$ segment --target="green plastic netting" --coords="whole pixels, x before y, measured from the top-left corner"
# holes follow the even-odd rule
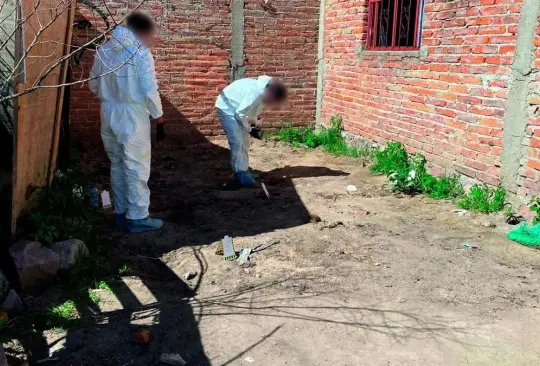
[[[536,247],[540,248],[540,224],[532,226],[528,226],[526,223],[522,223],[519,227],[513,229],[508,232],[507,237],[511,240],[526,246],[532,247]]]

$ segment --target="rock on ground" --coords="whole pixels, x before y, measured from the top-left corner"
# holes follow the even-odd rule
[[[53,282],[60,267],[60,258],[57,253],[35,241],[20,241],[10,246],[9,251],[17,269],[21,283],[22,288],[26,291],[35,291],[41,287]]]
[[[76,263],[77,259],[81,256],[87,256],[89,253],[87,248],[84,242],[78,239],[72,239],[63,241],[52,244],[51,250],[58,254],[60,258],[60,269],[68,269]]]
[[[167,354],[165,353],[161,355],[160,359],[160,363],[169,365],[180,366],[184,366],[186,365],[186,361],[178,354],[172,354],[174,353]]]
[[[23,306],[22,302],[16,292],[12,289],[13,290],[10,290],[1,307],[1,309],[8,312],[13,311],[19,311],[23,310]]]

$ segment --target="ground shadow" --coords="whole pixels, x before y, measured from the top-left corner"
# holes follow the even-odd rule
[[[110,284],[114,295],[121,305],[122,310],[102,311],[99,307],[77,302],[77,309],[85,320],[84,327],[75,327],[67,332],[66,336],[55,341],[51,352],[43,346],[47,343],[39,332],[31,339],[21,340],[33,364],[50,356],[56,365],[143,365],[158,364],[161,353],[178,353],[192,365],[209,365],[210,361],[205,354],[192,301],[197,294],[198,286],[189,285],[158,258],[175,249],[187,246],[197,247],[214,243],[227,235],[234,237],[251,236],[310,223],[311,217],[294,186],[292,179],[305,177],[346,175],[346,173],[322,167],[288,166],[260,173],[272,196],[269,200],[260,188],[222,191],[222,184],[232,178],[229,162],[229,150],[221,145],[208,141],[184,115],[164,99],[165,119],[170,123],[166,126],[170,133],[166,145],[153,147],[152,172],[149,184],[152,192],[151,214],[167,221],[164,230],[160,232],[135,235],[120,234],[111,224],[106,230],[111,231],[111,246],[100,255],[112,268],[127,264],[132,270],[133,278],[125,277]],[[84,164],[99,177],[98,181],[107,189],[109,182],[109,164],[99,140],[78,140]],[[149,345],[141,346],[131,342],[132,335],[139,327],[144,322],[154,338]],[[138,282],[155,300],[150,303],[140,300],[130,286]],[[206,265],[201,255],[200,260],[199,282],[204,274]]]

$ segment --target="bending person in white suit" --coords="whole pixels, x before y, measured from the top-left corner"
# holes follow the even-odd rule
[[[256,78],[246,78],[238,80],[229,85],[220,93],[215,105],[219,119],[227,137],[231,153],[231,163],[235,176],[236,181],[243,187],[253,186],[254,180],[249,171],[249,136],[261,139],[263,134],[261,129],[257,127],[258,116],[262,111],[264,106],[277,105],[284,103],[287,98],[287,89],[281,81],[267,76],[260,76]]]

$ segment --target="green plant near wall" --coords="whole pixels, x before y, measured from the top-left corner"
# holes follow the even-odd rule
[[[20,219],[18,236],[29,237],[45,244],[51,244],[57,241],[75,238],[82,240],[87,243],[97,240],[95,226],[100,218],[96,210],[92,208],[89,199],[89,190],[94,181],[91,175],[84,172],[79,165],[73,164],[71,168],[56,174],[52,184],[47,187],[37,188],[33,193],[36,204],[30,211]]]
[[[506,191],[502,188],[492,188],[486,185],[474,185],[467,193],[460,197],[457,203],[458,207],[468,210],[477,212],[488,213],[502,211],[505,207],[505,201]]]
[[[534,211],[535,215],[533,218],[533,225],[539,224],[540,222],[540,196],[536,196],[538,197],[533,198],[529,204],[529,208],[533,213]]]
[[[296,128],[287,123],[279,130],[276,137],[278,140],[290,143],[296,147],[304,146],[310,148],[317,148],[321,147],[329,153],[335,156],[364,157],[369,157],[373,150],[369,148],[362,148],[349,146],[346,142],[343,136],[343,129],[342,118],[339,116],[332,116],[329,126],[320,126],[316,129],[310,127]]]
[[[374,159],[370,170],[374,174],[387,174],[392,190],[408,194],[418,194],[422,193],[434,199],[454,199],[463,193],[463,189],[458,176],[452,176],[444,175],[439,177],[435,177],[428,173],[426,166],[427,162],[425,158],[422,154],[408,154],[403,145],[399,142],[389,142],[384,149],[377,151],[374,155]]]
[[[377,150],[369,148],[355,148],[348,145],[342,135],[343,127],[341,116],[333,116],[328,127],[322,127],[317,130],[309,127],[301,128],[294,128],[287,124],[278,132],[276,139],[290,143],[294,146],[304,146],[310,148],[322,147],[331,154],[355,157],[364,157],[372,160],[371,173],[376,174],[386,175],[393,191],[409,194],[423,194],[434,199],[440,199],[455,200],[460,207],[468,210],[488,213],[503,210],[505,206],[505,191],[501,188],[494,189],[487,186],[474,186],[469,192],[465,193],[458,175],[444,175],[436,177],[427,172],[427,161],[421,153],[409,154],[401,142],[388,142],[384,148]],[[538,206],[540,212],[540,200]]]

